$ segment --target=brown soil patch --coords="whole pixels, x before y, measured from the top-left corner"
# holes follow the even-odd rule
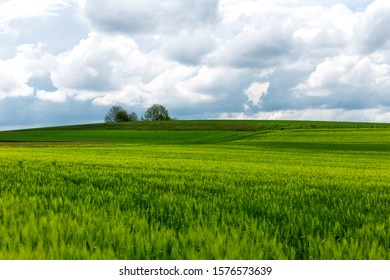
[[[76,146],[85,145],[104,145],[111,144],[113,143],[101,142],[0,142],[0,146],[73,146],[78,145]]]

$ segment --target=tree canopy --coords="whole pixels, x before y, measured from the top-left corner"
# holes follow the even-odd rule
[[[105,117],[104,121],[107,123],[118,122],[124,122],[137,121],[139,120],[137,114],[133,112],[129,114],[123,107],[119,106],[112,106],[109,110]],[[171,120],[167,109],[162,105],[158,104],[154,104],[146,110],[143,117],[141,117],[141,120],[150,121],[164,121]]]
[[[135,112],[133,112],[130,114],[128,114],[126,110],[123,107],[119,106],[112,106],[106,115],[104,120],[105,120],[106,123],[115,122],[121,122],[136,121],[139,119],[138,118]]]
[[[171,120],[167,109],[162,105],[158,104],[155,104],[150,107],[147,110],[144,115],[144,119],[146,120],[153,121],[160,121]]]

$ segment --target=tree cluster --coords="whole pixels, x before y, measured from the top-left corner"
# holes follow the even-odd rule
[[[137,121],[139,120],[137,114],[133,112],[129,114],[123,107],[119,106],[112,106],[106,115],[104,119],[106,123],[115,122],[126,122]],[[167,109],[163,106],[159,104],[154,104],[146,110],[143,117],[141,117],[141,120],[150,121],[162,121],[171,120]]]
[[[134,112],[133,112],[129,114],[123,107],[119,106],[112,106],[106,115],[104,120],[108,123],[109,122],[121,122],[138,121],[138,117],[136,113]]]

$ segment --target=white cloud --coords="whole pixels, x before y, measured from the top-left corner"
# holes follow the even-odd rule
[[[218,4],[218,0],[196,0],[184,2],[185,1],[169,0],[162,1],[156,0],[134,0],[130,1],[114,0],[109,1],[101,0],[86,0],[83,8],[86,14],[94,26],[100,30],[111,32],[120,32],[134,34],[145,32],[156,32],[154,31],[173,33],[177,33],[178,29],[191,29],[195,26],[204,25],[214,21],[217,14]]]
[[[36,94],[36,95],[39,100],[53,102],[59,102],[61,103],[66,101],[67,99],[67,97],[65,93],[60,91],[53,92],[49,92],[44,90],[38,90]]]
[[[11,72],[3,68],[5,64],[0,64],[0,100],[1,100],[7,97],[11,97],[28,96],[33,94],[33,88],[27,85],[26,82],[27,82],[26,77],[22,75],[18,76],[16,76]]]
[[[70,51],[65,53],[60,54],[57,58],[58,64],[58,68],[52,72],[53,80],[56,87],[78,91],[78,95],[84,92],[96,92],[97,97],[103,92],[114,92],[123,88],[126,84],[135,80],[143,80],[147,81],[156,75],[161,67],[164,67],[162,60],[157,57],[147,56],[140,51],[134,40],[122,35],[107,36],[100,33],[93,32],[89,34],[88,38],[82,41]]]
[[[256,106],[260,104],[258,103],[261,103],[262,98],[267,95],[267,94],[270,84],[269,82],[263,83],[261,83],[255,82],[251,84],[249,88],[246,89],[245,94],[248,98],[248,102],[249,102]]]
[[[334,58],[327,59],[317,66],[316,70],[312,72],[306,82],[299,84],[294,90],[297,95],[318,96],[326,96],[334,94],[340,94],[358,91],[366,91],[366,95],[379,94],[387,94],[390,84],[390,65],[384,63],[378,64],[371,60],[370,57],[360,57],[354,56],[342,55]]]
[[[355,27],[355,39],[358,44],[358,48],[365,53],[369,53],[375,51],[379,49],[387,49],[390,45],[390,35],[388,31],[390,24],[390,2],[386,0],[377,0],[372,2],[367,8],[364,13],[358,16],[358,21]]]
[[[212,32],[209,28],[202,28],[189,31],[190,30],[182,30],[176,34],[169,36],[165,37],[160,40],[162,44],[161,49],[162,53],[167,57],[174,60],[184,64],[196,65],[201,64],[204,56],[211,52],[214,48],[216,43],[216,39]]]
[[[354,110],[336,109],[317,109],[289,110],[285,110],[265,112],[253,113],[250,114],[246,112],[232,113],[223,113],[218,116],[219,119],[248,119],[271,120],[318,120],[341,121],[373,122],[390,122],[390,107],[381,107],[379,108]]]
[[[244,68],[248,67],[255,68],[259,68],[273,66],[281,61],[286,59],[286,56],[293,51],[293,44],[291,33],[289,30],[284,30],[282,29],[275,33],[276,25],[270,24],[266,26],[258,28],[249,26],[245,27],[241,32],[231,39],[221,43],[218,50],[210,56],[212,62],[219,65],[226,65],[239,68]]]
[[[316,116],[323,118],[360,118],[356,111],[363,112],[367,120],[376,119],[375,112],[386,114],[390,104],[390,36],[388,30],[390,15],[389,1],[347,0],[316,1],[278,0],[197,0],[188,2],[175,0],[134,0],[130,1],[116,0],[41,0],[33,1],[9,0],[0,2],[0,107],[11,97],[15,100],[36,100],[40,106],[46,102],[63,106],[80,102],[91,110],[119,103],[140,110],[153,103],[161,103],[179,112],[178,117],[207,117],[219,115],[234,116],[297,118]]]
[[[202,78],[195,86],[193,82],[198,74],[198,66],[188,66],[165,59],[163,55],[155,53],[144,53],[140,51],[137,44],[131,39],[123,35],[116,35],[108,36],[102,33],[91,33],[87,39],[82,41],[69,52],[61,54],[58,58],[58,68],[52,72],[53,81],[55,86],[64,90],[68,95],[81,100],[92,100],[94,104],[109,105],[121,103],[131,106],[147,106],[157,102],[177,105],[187,103],[193,104],[213,99],[207,94],[196,90],[209,82]]]
[[[28,85],[29,79],[46,75],[50,70],[54,63],[53,58],[50,54],[45,53],[42,49],[43,45],[41,43],[36,45],[22,45],[18,47],[15,57],[7,60],[0,60],[0,99],[3,99],[7,97],[16,97],[33,95],[34,89]]]
[[[36,0],[32,1],[18,0],[7,0],[0,3],[0,23],[8,22],[8,21],[21,18],[38,17],[47,16],[51,16],[56,15],[56,12],[65,6],[69,5],[69,1],[63,0]]]

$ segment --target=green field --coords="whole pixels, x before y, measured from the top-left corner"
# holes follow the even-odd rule
[[[120,124],[99,124],[0,132],[0,259],[219,259],[332,259],[390,259],[390,124],[284,121],[172,121],[168,122],[143,122]]]

